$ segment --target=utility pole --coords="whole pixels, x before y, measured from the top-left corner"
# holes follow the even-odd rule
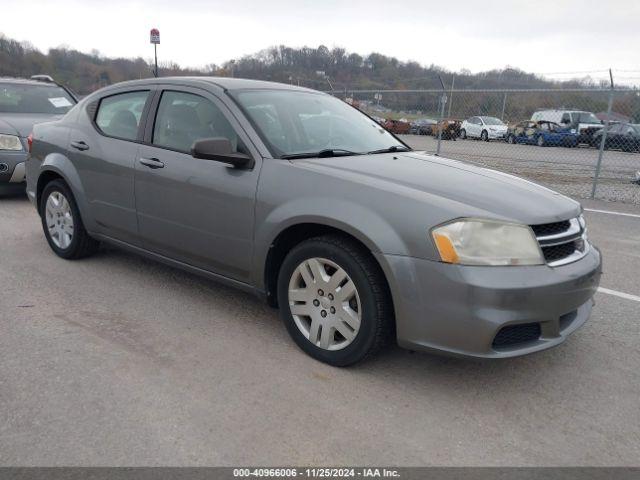
[[[442,135],[444,126],[444,115],[447,98],[445,86],[441,76],[439,74],[439,78],[442,89],[442,92],[440,98],[440,121],[438,125],[438,137],[437,142],[436,155],[440,156]]]
[[[500,118],[504,123],[505,119],[504,121],[506,106],[507,96],[507,92],[504,92],[502,107],[502,113]]]
[[[610,89],[608,103],[607,114],[604,125],[602,129],[602,134],[600,142],[597,164],[593,181],[591,195],[591,199],[594,199],[601,170],[601,166],[603,158],[610,121],[614,94],[614,83],[611,69],[609,69],[610,79]]]

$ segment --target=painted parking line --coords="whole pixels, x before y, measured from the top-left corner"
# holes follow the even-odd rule
[[[633,295],[622,292],[601,287],[599,287],[598,292],[607,294],[615,296],[629,300],[640,302],[640,296]]]
[[[585,208],[584,210],[586,211],[593,212],[623,216],[638,218],[640,218],[640,214],[634,214],[618,212],[611,211],[605,210],[593,209]]]

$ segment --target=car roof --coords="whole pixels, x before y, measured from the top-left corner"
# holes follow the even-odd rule
[[[196,85],[208,84],[217,86],[225,90],[264,89],[292,90],[318,93],[319,91],[283,83],[249,79],[224,77],[202,76],[173,76],[126,81],[109,86],[112,87],[135,86],[141,84],[147,85],[152,84],[170,84],[183,85],[187,84]]]
[[[8,77],[0,77],[0,84],[7,84],[5,83],[15,84],[32,85],[54,87],[59,87],[59,85],[55,83],[48,82],[29,79],[24,78]]]

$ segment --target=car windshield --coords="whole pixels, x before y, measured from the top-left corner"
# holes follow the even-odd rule
[[[46,114],[65,114],[76,102],[64,89],[58,86],[45,85],[1,83],[0,86],[0,112],[5,113]]]
[[[578,122],[581,123],[595,123],[600,124],[601,122],[600,121],[593,113],[589,112],[580,112],[577,114],[578,118]]]
[[[230,93],[232,97],[238,102],[275,157],[308,156],[329,156],[325,152],[340,152],[344,154],[376,152],[381,151],[407,150],[409,149],[372,119],[342,101],[331,96],[318,93],[289,90],[247,90]]]
[[[505,125],[503,121],[497,118],[493,117],[481,117],[486,125]]]

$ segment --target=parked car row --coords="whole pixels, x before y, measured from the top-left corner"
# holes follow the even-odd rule
[[[509,126],[500,119],[492,116],[474,116],[462,121],[450,118],[438,121],[430,119],[419,119],[410,123],[396,120],[383,120],[382,125],[393,134],[439,135],[442,130],[442,138],[446,140],[465,139],[478,139],[483,141],[503,140],[511,144],[525,144],[543,146],[577,147],[581,143],[599,149],[605,130],[604,126],[592,112],[564,110],[542,110],[534,113],[530,120],[525,120]],[[617,149],[629,152],[640,151],[640,125],[620,122],[613,122],[606,128],[605,149]]]

